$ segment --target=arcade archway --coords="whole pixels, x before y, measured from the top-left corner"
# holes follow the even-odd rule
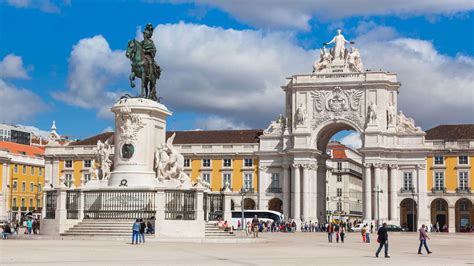
[[[250,198],[245,198],[244,201],[244,209],[247,210],[255,210],[256,208],[256,204],[254,200]]]
[[[467,232],[471,231],[472,233],[472,227],[474,223],[474,211],[472,202],[468,199],[464,198],[460,198],[456,203],[455,206],[455,222],[456,232]]]
[[[445,231],[448,227],[449,218],[448,209],[448,204],[445,199],[438,198],[432,201],[430,211],[431,209],[431,223],[437,232],[438,231]]]
[[[417,208],[418,210],[417,204],[413,199],[407,198],[403,200],[402,200],[400,204],[400,224],[402,228],[406,228],[409,231],[415,232],[417,229]]]
[[[277,198],[274,198],[270,200],[268,204],[268,209],[271,210],[276,211],[282,213],[283,211],[283,203],[281,199]]]

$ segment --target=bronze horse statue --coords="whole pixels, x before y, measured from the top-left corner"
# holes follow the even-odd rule
[[[143,50],[142,44],[136,40],[129,40],[126,52],[126,57],[130,59],[131,63],[131,74],[129,75],[130,85],[133,89],[136,86],[134,81],[136,77],[141,78],[141,92],[140,97],[149,99],[157,101],[158,99],[156,93],[156,82],[159,78],[161,73],[161,69],[158,65],[154,63],[154,59],[148,60],[147,59]]]

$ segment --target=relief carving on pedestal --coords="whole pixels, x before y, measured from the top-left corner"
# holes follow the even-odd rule
[[[341,87],[336,87],[332,90],[317,90],[310,92],[313,99],[315,112],[313,113],[314,125],[315,126],[328,120],[345,118],[353,122],[363,128],[363,120],[360,114],[360,108],[362,100],[363,91],[358,89],[354,89],[342,90]]]
[[[119,114],[117,114],[118,118],[120,122],[119,130],[119,139],[120,143],[125,144],[133,144],[137,139],[137,134],[140,129],[144,127],[145,123],[144,125],[140,116],[132,113],[129,107],[126,106],[121,108]]]

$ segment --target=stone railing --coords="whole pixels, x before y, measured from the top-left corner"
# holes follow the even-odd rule
[[[414,187],[409,187],[411,188],[402,188],[400,189],[400,193],[405,194],[412,193],[416,192],[415,191]]]
[[[267,189],[267,193],[282,193],[282,188],[280,187],[270,187]]]
[[[446,193],[446,187],[433,187],[431,191],[433,192],[431,193]]]
[[[469,187],[459,187],[455,189],[456,193],[461,193],[459,194],[466,193],[471,193],[471,188]]]

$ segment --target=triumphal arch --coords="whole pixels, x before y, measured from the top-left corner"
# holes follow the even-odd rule
[[[399,224],[399,208],[401,199],[398,195],[402,180],[402,170],[409,169],[414,171],[417,190],[415,201],[419,206],[426,206],[426,159],[427,150],[424,145],[424,133],[413,121],[398,110],[398,95],[402,86],[397,80],[397,74],[385,71],[372,71],[364,67],[358,48],[351,47],[354,43],[346,40],[339,30],[337,35],[320,49],[320,56],[314,64],[312,73],[295,75],[287,78],[287,82],[282,88],[285,94],[285,114],[272,122],[261,138],[260,157],[260,175],[259,182],[265,182],[272,173],[281,172],[283,176],[282,194],[284,214],[297,221],[326,221],[326,161],[329,157],[326,153],[326,146],[333,135],[342,130],[354,130],[360,133],[363,145],[360,151],[363,156],[363,193],[362,198],[364,220],[390,221]],[[427,208],[420,208],[419,222],[428,222]]]

